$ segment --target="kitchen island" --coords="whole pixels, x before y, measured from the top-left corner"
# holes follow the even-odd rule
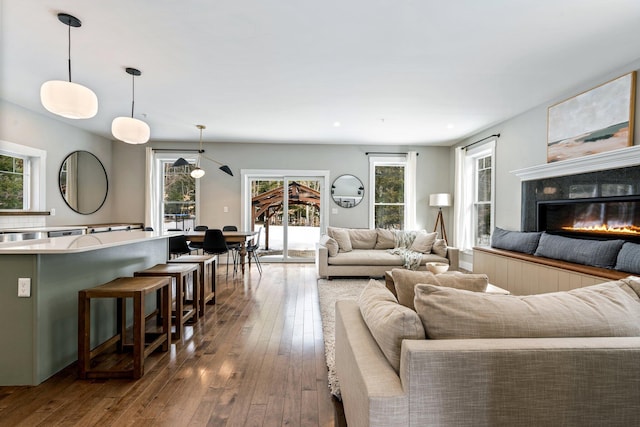
[[[37,385],[67,366],[77,360],[77,321],[78,291],[108,282],[118,277],[126,277],[157,264],[166,262],[168,253],[168,236],[157,232],[133,231],[118,231],[107,233],[77,235],[21,241],[0,244],[0,338],[2,342],[0,353],[0,385]],[[115,301],[105,300],[92,304],[92,345],[96,345],[113,335],[115,328]],[[19,278],[30,279],[29,296],[18,297],[18,282]]]

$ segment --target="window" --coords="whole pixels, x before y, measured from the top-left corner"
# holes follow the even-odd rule
[[[413,152],[404,157],[370,157],[370,181],[371,185],[370,220],[370,227],[402,230],[415,228],[415,161],[417,154]]]
[[[485,246],[490,244],[490,236],[494,227],[495,161],[495,139],[478,147],[472,149],[456,148],[456,182],[455,186],[456,202],[454,206],[454,230],[455,240],[454,245],[465,251],[469,251],[475,246]]]
[[[186,230],[195,228],[196,208],[196,179],[189,174],[194,167],[193,163],[185,166],[172,167],[173,161],[168,162],[163,162],[164,180],[163,209],[163,230],[174,229]]]
[[[21,210],[28,210],[28,174],[25,174],[25,159],[23,158],[0,154],[0,209]]]
[[[45,151],[0,140],[0,210],[8,210],[31,211],[45,209],[45,184],[44,180],[45,174],[46,155]]]
[[[490,239],[492,219],[493,194],[492,187],[492,155],[487,155],[483,157],[476,158],[474,171],[475,185],[474,191],[475,195],[473,204],[474,212],[475,245],[485,246],[490,244]]]

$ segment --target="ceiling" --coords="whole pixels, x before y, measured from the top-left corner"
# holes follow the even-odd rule
[[[289,0],[113,0],[105,1],[57,0],[0,0],[1,16],[0,97],[34,111],[109,138],[112,118],[131,114],[131,76],[125,73],[126,66],[140,69],[143,74],[135,79],[135,116],[150,124],[152,141],[198,141],[197,124],[205,124],[204,141],[360,144],[394,144],[447,145],[559,96],[568,97],[585,84],[635,61],[640,55],[640,0],[542,0],[530,1],[498,0]],[[39,88],[45,80],[67,80],[67,26],[57,21],[57,12],[71,13],[82,21],[82,27],[71,29],[72,81],[92,88],[99,98],[99,112],[94,118],[80,121],[60,118],[46,111],[39,102]]]

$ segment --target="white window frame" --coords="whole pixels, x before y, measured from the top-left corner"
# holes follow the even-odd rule
[[[376,228],[375,219],[375,187],[375,168],[378,166],[400,166],[404,168],[404,199],[402,204],[404,207],[404,230],[413,230],[416,226],[416,218],[415,209],[416,203],[415,180],[415,161],[417,154],[413,152],[405,156],[375,156],[369,157],[369,188],[369,228]]]
[[[477,220],[474,207],[477,199],[477,160],[486,156],[491,156],[491,220],[490,229],[495,228],[495,186],[496,160],[495,151],[496,141],[492,140],[477,147],[467,149],[460,157],[456,154],[456,199],[454,208],[455,246],[465,253],[472,253],[472,249],[476,244],[475,239],[477,228]]]
[[[46,174],[46,151],[6,141],[0,140],[0,154],[13,157],[22,158],[24,162],[23,167],[24,190],[23,197],[23,209],[3,209],[2,211],[14,212],[43,211],[46,209],[46,184],[45,180]]]

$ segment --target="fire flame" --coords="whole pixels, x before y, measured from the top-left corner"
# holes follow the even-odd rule
[[[640,234],[640,227],[631,225],[632,226],[611,227],[605,224],[597,225],[581,227],[563,227],[563,230],[602,233],[629,234],[636,235]]]

